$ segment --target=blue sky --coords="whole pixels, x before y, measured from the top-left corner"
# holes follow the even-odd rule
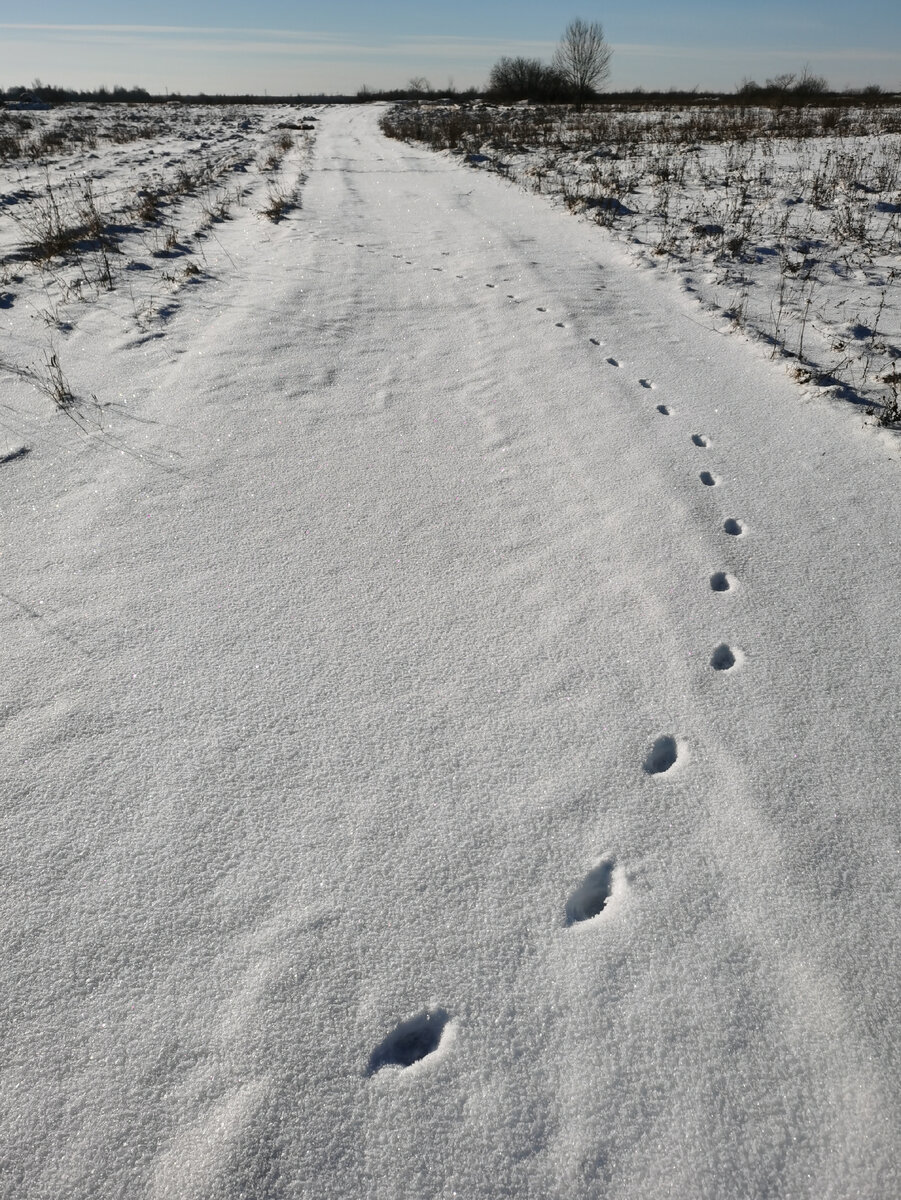
[[[839,0],[756,1],[716,0],[632,0],[603,9],[535,0],[454,0],[436,5],[414,0],[304,2],[300,0],[212,0],[178,3],[168,0],[35,0],[0,8],[0,87],[31,83],[35,79],[76,87],[143,85],[152,91],[260,92],[355,92],[363,83],[373,88],[403,86],[414,76],[426,76],[434,87],[482,85],[494,60],[503,53],[548,58],[567,21],[574,16],[601,21],[613,51],[611,88],[702,87],[729,91],[746,77],[758,79],[807,66],[837,87],[874,83],[901,91],[901,3],[873,0],[862,10]]]

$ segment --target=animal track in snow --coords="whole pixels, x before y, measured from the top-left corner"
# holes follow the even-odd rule
[[[705,436],[696,433],[692,435],[691,440],[696,447],[705,448],[709,445],[707,438]]]
[[[589,342],[594,346],[598,347],[602,344],[598,339],[592,338],[588,338]]]
[[[700,473],[699,478],[702,484],[706,486],[715,486],[718,484],[718,480],[710,472],[706,470]]]
[[[614,367],[620,367],[621,363],[613,357],[609,357],[605,360],[608,364]]]
[[[537,306],[536,311],[543,313],[547,313],[547,309],[545,307]]]
[[[711,667],[716,671],[722,672],[730,670],[736,666],[738,660],[736,655],[732,648],[725,643],[721,643],[714,651],[710,661]]]
[[[614,859],[605,859],[596,865],[585,877],[581,884],[571,894],[566,902],[565,913],[566,926],[570,926],[597,917],[605,908],[613,890]]]
[[[725,572],[716,572],[710,576],[710,586],[713,591],[718,592],[725,592],[731,590],[735,583],[734,579]]]
[[[383,1068],[393,1066],[407,1068],[431,1054],[438,1048],[450,1015],[443,1009],[436,1008],[426,1010],[397,1025],[371,1053],[367,1072],[371,1075]]]
[[[659,414],[668,416],[671,415],[671,410],[667,405],[661,404],[656,407],[656,410]]]
[[[562,322],[557,322],[556,324],[555,322],[555,327],[559,328],[564,329],[568,327],[566,323]]]
[[[731,518],[724,521],[723,528],[728,535],[735,536],[741,536],[744,532],[744,528],[738,520]]]
[[[496,284],[492,283],[486,283],[485,286],[492,289],[496,287]]]
[[[676,739],[669,735],[664,735],[655,740],[643,764],[645,772],[651,775],[664,774],[671,770],[678,761],[680,752]]]
[[[647,389],[652,389],[656,386],[653,383],[646,379],[643,378],[638,381],[641,387]]]

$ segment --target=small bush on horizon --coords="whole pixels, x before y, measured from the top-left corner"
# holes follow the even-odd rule
[[[544,63],[539,58],[505,57],[499,59],[491,69],[486,90],[489,96],[499,101],[516,102],[524,100],[546,103],[567,100],[569,91],[566,79],[557,69]]]
[[[768,78],[763,86],[750,79],[745,78],[736,90],[736,94],[742,99],[762,104],[797,103],[805,103],[828,96],[830,92],[829,82],[825,77],[812,74],[806,66],[800,74],[784,73],[772,78]]]

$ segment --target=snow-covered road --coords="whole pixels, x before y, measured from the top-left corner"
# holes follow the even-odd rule
[[[78,440],[63,417],[34,453],[1,464],[3,1014],[1,1196],[39,1198],[517,1197],[884,1198],[901,1192],[901,1042],[898,1013],[901,788],[898,450],[845,406],[804,400],[779,367],[714,324],[675,284],[636,267],[597,229],[491,178],[380,135],[375,108],[323,109],[303,209],[274,229],[248,217],[228,246],[236,270],[187,300],[160,338],[119,338],[102,305],[73,335],[69,351],[99,397],[120,397],[102,435]]]

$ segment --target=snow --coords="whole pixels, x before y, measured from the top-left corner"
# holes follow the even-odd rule
[[[278,169],[299,204],[275,224],[260,215],[271,189],[265,155],[281,120],[299,124],[308,111],[248,109],[247,128],[219,110],[176,112],[155,139],[98,145],[87,168],[105,191],[131,194],[150,155],[195,163],[200,140],[247,186],[224,221],[203,222],[202,192],[172,200],[163,226],[122,231],[112,291],[98,284],[90,248],[80,289],[72,266],[7,260],[0,485],[2,507],[4,1063],[2,1196],[147,1197],[886,1197],[899,1191],[899,651],[894,629],[899,560],[898,443],[840,400],[805,396],[778,365],[707,320],[674,279],[640,269],[607,233],[497,179],[379,134],[375,107],[320,108],[314,145],[298,137]],[[39,386],[51,344],[78,405],[60,410]],[[8,168],[3,192],[38,190],[39,163]],[[179,228],[174,258],[150,252],[167,226]],[[0,223],[7,255],[22,236],[8,215]]]
[[[771,358],[782,358],[799,382],[880,413],[889,425],[897,420],[901,321],[898,268],[901,245],[901,109],[895,104],[855,107],[715,105],[700,102],[687,106],[600,107],[579,113],[557,106],[431,105],[390,109],[385,122],[389,131],[451,149],[467,163],[552,197],[612,230],[644,268],[669,268],[722,327],[755,339]]]

